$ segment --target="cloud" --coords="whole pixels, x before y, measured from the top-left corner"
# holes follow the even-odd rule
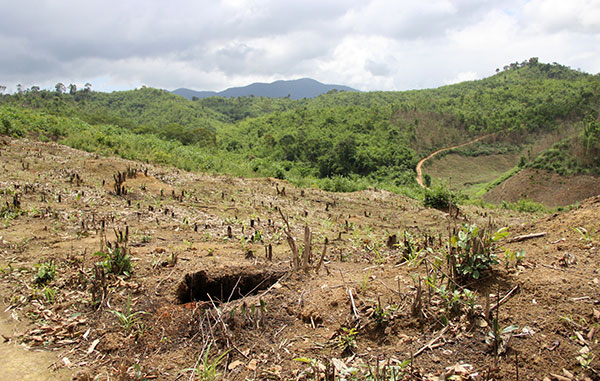
[[[474,79],[492,74],[497,67],[536,56],[543,62],[557,62],[595,73],[600,71],[600,52],[594,48],[600,45],[600,0],[559,0],[434,0],[430,1],[342,0],[323,1],[237,0],[209,1],[176,0],[168,2],[156,0],[99,0],[77,1],[28,0],[18,1],[0,0],[3,18],[0,28],[0,81],[12,88],[18,83],[51,87],[57,82],[80,83],[97,80],[96,90],[124,89],[142,84],[169,89],[187,87],[202,90],[220,90],[257,81],[311,77],[324,82],[345,84],[364,90],[399,90],[439,86],[463,78]]]

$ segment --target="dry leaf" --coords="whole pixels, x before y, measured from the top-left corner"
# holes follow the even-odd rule
[[[228,369],[229,371],[233,370],[239,366],[244,364],[245,363],[239,360],[236,360],[229,364]]]
[[[257,368],[258,361],[256,359],[252,359],[246,366],[247,369],[253,371],[255,371]]]
[[[574,378],[574,375],[570,372],[567,370],[563,368],[562,371],[564,376],[569,378],[572,379]]]
[[[71,361],[67,358],[69,357],[63,357],[63,359],[62,360],[66,367],[70,368],[72,365]]]
[[[97,345],[99,344],[100,340],[101,339],[97,339],[93,341],[89,348],[88,348],[86,353],[89,355],[90,354],[94,351]]]

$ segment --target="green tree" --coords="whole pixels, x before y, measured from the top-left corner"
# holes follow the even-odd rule
[[[66,90],[66,88],[64,84],[60,82],[55,85],[55,87],[56,93],[61,94],[65,92]]]
[[[428,189],[431,185],[431,176],[428,174],[423,175],[424,184]]]

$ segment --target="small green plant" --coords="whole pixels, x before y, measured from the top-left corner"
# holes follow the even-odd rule
[[[596,376],[600,376],[600,373],[599,373],[593,368],[591,364],[595,357],[593,353],[591,352],[584,352],[575,357],[577,358],[576,359],[584,370],[592,373]]]
[[[511,251],[510,249],[506,249],[504,254],[505,256],[505,266],[507,270],[510,266],[510,262],[514,262],[514,266],[520,265],[525,257],[525,251],[526,250],[522,249],[516,252]]]
[[[0,266],[0,275],[4,276],[6,275],[10,275],[15,270],[10,262],[8,265],[4,266]]]
[[[497,356],[505,352],[508,340],[514,331],[518,329],[518,325],[511,325],[501,328],[497,318],[493,318],[492,321],[491,328],[486,339],[486,343],[491,346],[492,352]]]
[[[577,228],[573,228],[573,230],[580,234],[581,237],[579,237],[587,242],[592,242],[596,237],[587,229],[583,227],[575,227]]]
[[[112,273],[116,275],[124,275],[128,277],[132,274],[132,266],[129,252],[125,246],[117,245],[113,248],[108,247],[106,251],[99,251],[94,254],[104,259],[98,264],[103,267],[108,273]]]
[[[368,284],[370,277],[371,270],[369,269],[370,270],[366,273],[365,274],[361,282],[360,283],[360,288],[363,293],[366,292],[368,288]]]
[[[131,312],[131,301],[129,296],[126,303],[125,311],[121,311],[111,310],[110,312],[114,314],[118,319],[120,324],[124,329],[129,330],[138,323],[142,315],[147,314],[147,312],[143,311]]]
[[[337,345],[342,351],[342,353],[348,354],[353,352],[357,345],[356,342],[356,337],[358,333],[356,328],[350,328],[342,327],[342,331],[343,333],[338,336],[338,340]]]
[[[377,305],[373,306],[373,312],[371,317],[375,322],[376,327],[382,327],[386,325],[390,321],[391,317],[398,307],[395,305],[385,307],[381,305],[381,300],[379,297]]]
[[[33,300],[37,300],[48,303],[53,304],[56,300],[56,295],[57,291],[54,288],[44,285],[43,288],[32,287],[30,297]]]
[[[53,287],[44,286],[44,288],[42,290],[42,294],[47,302],[50,303],[54,303],[56,300],[56,293],[57,293],[56,289],[52,288]]]
[[[489,269],[493,265],[498,263],[495,253],[496,243],[509,234],[507,228],[502,228],[493,233],[491,227],[484,228],[480,228],[475,225],[464,224],[457,234],[452,236],[450,240],[450,251],[448,259],[453,277],[458,281],[464,281],[470,279],[479,279],[481,273]]]
[[[37,284],[45,284],[50,281],[54,279],[56,275],[56,267],[51,260],[43,263],[39,263],[34,266],[36,272],[34,276],[34,282]]]
[[[304,357],[297,357],[299,358],[294,358],[293,361],[296,361],[308,364],[310,367],[310,375],[314,378],[312,379],[317,379],[318,374],[320,373],[319,366],[320,364],[318,360],[312,358]]]
[[[19,206],[14,203],[10,205],[7,201],[6,205],[0,208],[0,218],[4,219],[5,223],[5,225],[9,221],[17,218],[21,215],[25,213]]]
[[[262,242],[263,240],[263,236],[262,231],[258,230],[256,230],[254,234],[251,238],[251,241],[254,242]]]
[[[381,381],[393,380],[394,381],[398,380],[402,380],[410,374],[410,368],[412,360],[409,358],[405,360],[394,365],[386,364],[381,366],[379,362],[376,362],[374,368],[369,365],[364,365],[368,370],[367,374],[363,378],[364,380]]]
[[[212,342],[208,347],[204,353],[204,357],[200,356],[195,366],[192,368],[183,369],[185,373],[191,371],[195,373],[199,380],[206,381],[218,380],[221,375],[217,370],[219,365],[230,351],[230,349],[220,354],[217,358],[212,361],[209,360],[209,356]]]

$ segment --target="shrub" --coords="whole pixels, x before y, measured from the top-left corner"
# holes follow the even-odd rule
[[[502,228],[493,233],[491,226],[480,228],[475,225],[464,224],[458,232],[451,237],[450,242],[450,251],[448,261],[450,264],[452,275],[458,282],[473,279],[479,279],[481,273],[489,269],[493,265],[499,263],[494,252],[496,248],[496,242],[508,235],[507,228]]]
[[[423,177],[424,183],[425,186],[429,188],[431,185],[431,176],[429,174],[425,174]]]
[[[459,198],[444,185],[441,184],[436,186],[431,189],[426,189],[424,197],[424,206],[441,210],[448,211],[450,208],[451,203],[456,204]]]
[[[116,275],[121,275],[130,276],[132,271],[132,266],[130,256],[126,247],[118,246],[118,245],[114,248],[107,248],[106,252],[101,251],[94,254],[105,259],[99,263],[107,272],[112,273]]]
[[[50,260],[49,262],[39,263],[35,265],[36,272],[34,276],[34,282],[38,284],[45,284],[50,281],[53,280],[56,274],[56,266]]]

